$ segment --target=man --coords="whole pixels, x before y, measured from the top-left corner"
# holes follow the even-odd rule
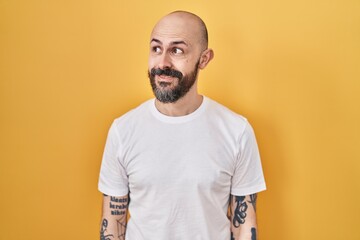
[[[102,162],[99,181],[99,189],[104,195],[100,239],[153,240],[222,240],[257,239],[256,210],[256,193],[265,189],[265,185],[256,141],[251,127],[246,119],[204,96],[197,94],[197,78],[199,69],[204,69],[214,56],[213,51],[208,48],[208,39],[206,26],[199,17],[189,12],[177,11],[162,18],[156,25],[151,34],[148,73],[151,85],[156,98],[148,101],[114,121],[109,131]],[[128,209],[131,216],[127,224],[126,221]]]

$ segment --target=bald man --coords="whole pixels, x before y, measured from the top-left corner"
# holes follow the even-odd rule
[[[252,128],[246,119],[214,101],[198,93],[197,86],[198,72],[206,67],[214,56],[213,50],[208,48],[208,36],[205,24],[199,17],[189,12],[177,11],[162,18],[153,29],[150,39],[150,50],[148,66],[148,74],[155,98],[147,101],[114,121],[109,131],[102,162],[99,181],[99,189],[103,194],[103,209],[100,233],[100,239],[153,240],[257,240],[256,207],[257,193],[266,189],[257,145]],[[128,210],[131,216],[127,222]]]

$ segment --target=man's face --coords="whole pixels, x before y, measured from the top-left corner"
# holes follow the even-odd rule
[[[171,103],[175,102],[186,94],[192,87],[196,81],[198,72],[198,68],[201,51],[201,46],[198,33],[191,24],[191,20],[177,17],[178,16],[167,16],[158,23],[154,29],[151,35],[150,45],[149,64],[148,74],[153,91],[157,99],[164,103]]]

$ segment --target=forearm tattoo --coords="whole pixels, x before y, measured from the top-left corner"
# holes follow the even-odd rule
[[[126,216],[128,205],[128,198],[119,198],[110,196],[109,206],[110,210],[110,214],[113,216],[118,216],[119,218],[113,220],[116,221],[117,231],[117,235],[116,239],[120,240],[124,240],[125,238],[126,226]],[[113,234],[107,234],[108,220],[104,218],[102,224],[100,232],[100,240],[111,240],[116,238]],[[104,194],[105,197],[109,197],[108,196]]]
[[[118,239],[120,240],[124,240],[125,238],[126,227],[126,223],[123,223],[123,221],[117,220],[117,227]]]
[[[256,240],[257,239],[256,236],[256,228],[251,228],[251,240]]]
[[[235,228],[239,228],[241,224],[244,224],[247,216],[248,204],[246,203],[250,203],[253,207],[255,213],[256,211],[256,207],[257,195],[256,193],[254,194],[249,195],[250,200],[246,202],[246,196],[236,196],[230,195],[230,211],[233,215],[233,219],[229,219],[233,222],[232,223]],[[252,227],[250,231],[251,231],[251,240],[255,240],[257,239],[256,232],[256,228]],[[231,230],[231,235],[230,240],[235,240],[235,237],[233,232]],[[235,206],[234,210],[231,209],[234,204]],[[233,205],[233,201],[235,202]]]
[[[128,199],[126,198],[122,198],[110,197],[110,201],[109,206],[111,210],[111,215],[125,215],[126,213],[127,206],[128,202]]]
[[[113,215],[121,217],[121,218],[116,220],[117,222],[117,236],[119,240],[125,239],[126,225],[126,212],[128,205],[128,198],[122,198],[110,197],[109,208],[110,206],[111,211],[111,215]]]
[[[104,218],[102,222],[102,224],[100,232],[100,240],[109,240],[113,238],[114,236],[111,234],[109,234],[105,235],[107,230],[108,222],[108,220]]]
[[[255,193],[256,194],[251,194],[250,197],[250,201],[247,201],[252,204],[253,207],[255,212],[256,212],[256,208],[257,194]]]
[[[233,222],[234,227],[238,228],[240,225],[245,223],[245,219],[247,215],[246,213],[248,206],[245,200],[245,196],[234,196],[235,198],[236,206],[234,210],[234,214],[232,222]]]
[[[256,228],[251,228],[251,240],[257,240],[256,233]],[[235,240],[233,233],[232,231],[231,234],[230,240]]]

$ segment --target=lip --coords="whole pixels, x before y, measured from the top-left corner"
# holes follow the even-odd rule
[[[173,81],[174,81],[175,77],[168,76],[162,75],[158,75],[155,77],[159,78],[160,81],[165,82],[169,82],[169,83]]]

